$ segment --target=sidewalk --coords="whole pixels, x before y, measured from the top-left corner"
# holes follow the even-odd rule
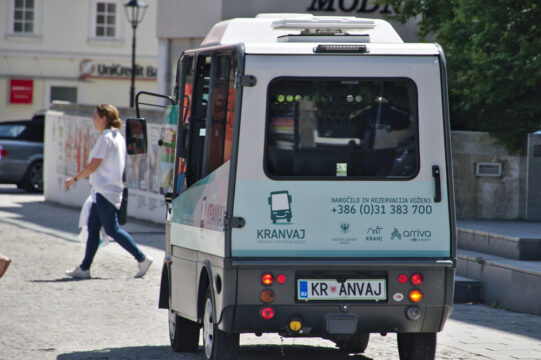
[[[44,201],[44,196],[24,193],[9,185],[0,185],[0,194],[9,194],[16,198],[21,197],[16,201],[10,201],[6,196],[0,196],[0,220],[23,228],[50,235],[73,242],[81,242],[78,238],[80,231],[78,227],[80,209],[73,208]],[[127,223],[121,227],[131,234],[137,244],[141,246],[149,255],[155,259],[155,264],[161,264],[163,257],[165,229],[164,225],[141,221],[129,218]],[[108,246],[118,252],[127,253],[119,246],[110,246]]]

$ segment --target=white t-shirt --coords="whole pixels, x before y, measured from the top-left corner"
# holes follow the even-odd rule
[[[97,192],[103,196],[118,209],[120,208],[122,197],[123,184],[122,177],[125,165],[126,153],[126,147],[124,138],[118,129],[106,129],[99,137],[90,154],[90,159],[95,158],[103,159],[97,170],[90,175],[89,180],[92,187],[93,198]]]

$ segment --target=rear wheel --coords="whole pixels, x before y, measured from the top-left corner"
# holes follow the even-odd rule
[[[200,328],[199,324],[184,318],[178,315],[173,311],[169,309],[169,330],[171,347],[176,352],[196,352],[198,348]]]
[[[43,161],[36,161],[30,165],[25,174],[23,180],[21,184],[24,189],[28,192],[43,192]]]
[[[203,343],[205,359],[210,360],[233,360],[237,359],[239,347],[239,333],[227,333],[219,330],[216,321],[216,315],[214,312],[214,306],[209,288],[207,290],[204,302],[203,327]]]
[[[363,353],[366,349],[369,341],[370,333],[355,333],[349,338],[341,344],[339,346],[340,350],[346,353]]]
[[[398,333],[397,338],[398,348],[400,360],[434,360],[435,358],[437,336],[436,333]]]

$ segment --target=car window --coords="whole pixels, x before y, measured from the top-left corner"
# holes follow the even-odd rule
[[[20,134],[20,139],[32,142],[43,142],[44,138],[44,124],[42,123],[33,123],[26,127],[26,128],[24,132]]]
[[[269,84],[268,95],[265,171],[272,178],[364,178],[368,179],[383,178],[410,179],[418,172],[417,117],[417,96],[415,84],[410,79],[338,78],[277,78]]]
[[[0,137],[3,138],[16,138],[20,136],[26,128],[27,127],[26,125],[18,124],[0,124]]]

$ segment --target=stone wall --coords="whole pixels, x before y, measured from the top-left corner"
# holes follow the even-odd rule
[[[524,219],[527,166],[526,156],[512,155],[485,132],[453,131],[451,137],[456,210],[458,219]],[[476,171],[476,163],[501,163],[501,176],[477,176]]]

